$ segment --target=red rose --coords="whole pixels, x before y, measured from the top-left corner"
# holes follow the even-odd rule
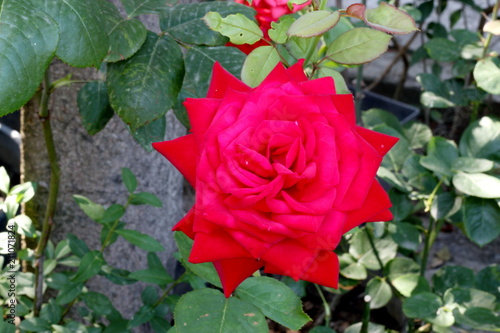
[[[170,160],[196,189],[196,201],[189,213],[173,228],[186,234],[195,241],[188,261],[193,263],[212,262],[219,273],[226,297],[247,277],[263,266],[267,273],[281,274],[331,287],[337,287],[339,269],[337,256],[333,252],[343,233],[364,222],[390,220],[392,216],[389,210],[391,202],[375,176],[383,157],[398,139],[356,126],[352,95],[337,95],[331,78],[308,80],[303,71],[301,62],[287,69],[280,63],[257,88],[251,88],[224,70],[219,64],[215,64],[207,98],[186,100],[185,104],[192,126],[192,133],[177,139],[153,144],[154,148]]]
[[[269,40],[268,30],[271,29],[271,23],[279,20],[281,16],[294,13],[302,9],[310,4],[312,0],[308,0],[306,3],[299,5],[293,5],[293,10],[290,10],[288,6],[288,0],[253,0],[250,6],[247,0],[235,0],[235,2],[246,5],[255,9],[257,13],[255,17],[264,35],[264,39]],[[236,47],[246,54],[248,54],[256,48],[260,46],[270,45],[265,40],[261,40],[251,45],[247,44],[238,45],[231,43],[227,43],[226,46],[231,46]]]

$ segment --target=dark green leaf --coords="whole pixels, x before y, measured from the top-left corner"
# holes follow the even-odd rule
[[[204,98],[207,92],[210,78],[215,61],[219,62],[222,66],[225,69],[235,76],[239,77],[246,55],[237,48],[219,47],[212,47],[194,46],[189,49],[185,55],[186,73],[184,78],[183,89],[188,90],[195,97]]]
[[[462,315],[456,308],[453,313],[455,317],[457,322],[463,325],[466,325],[475,329],[480,330],[496,331],[500,330],[500,317],[491,310],[479,307],[468,308]]]
[[[159,142],[164,140],[166,129],[166,117],[164,116],[139,128],[135,131],[131,131],[134,138],[146,151],[151,152],[153,149],[151,143],[155,142]]]
[[[405,219],[411,212],[413,207],[411,201],[409,200],[407,195],[394,190],[391,190],[389,193],[390,198],[393,205],[391,208],[391,212],[393,213],[394,217],[393,216],[394,221],[401,221]]]
[[[366,111],[362,112],[362,117],[363,123],[366,127],[370,128],[374,128],[375,126],[384,124],[391,127],[397,131],[401,134],[404,134],[404,130],[399,121],[393,114],[381,109],[373,108]]]
[[[81,292],[83,288],[83,283],[76,283],[70,282],[62,288],[56,298],[56,303],[59,305],[64,305],[69,303],[73,301]]]
[[[148,305],[144,305],[138,310],[131,319],[127,326],[127,329],[132,329],[130,328],[136,327],[142,324],[147,322],[153,318],[155,313],[154,308]]]
[[[253,277],[247,279],[239,285],[236,291],[237,297],[255,306],[262,311],[264,315],[286,327],[296,330],[298,330],[312,319],[303,312],[301,301],[293,291],[281,282],[269,277]]]
[[[419,149],[425,147],[428,143],[432,137],[432,132],[430,128],[426,125],[422,123],[416,122],[411,122],[411,123],[404,125],[404,136],[408,139],[411,149]]]
[[[124,215],[126,211],[124,206],[117,204],[112,204],[112,205],[108,207],[104,213],[103,217],[98,221],[99,223],[104,224],[114,222],[118,220]]]
[[[228,40],[228,38],[215,31],[210,30],[206,24],[201,19],[210,11],[219,13],[223,17],[232,14],[240,13],[253,20],[256,12],[251,8],[238,3],[228,2],[204,2],[202,3],[181,4],[167,8],[161,13],[160,20],[160,25],[161,29],[177,40],[190,44],[199,45],[207,45],[211,46],[224,45]]]
[[[93,81],[85,84],[79,91],[77,101],[82,123],[84,127],[90,135],[94,135],[103,129],[112,117],[114,113],[109,103],[106,85],[104,81]]]
[[[430,211],[431,215],[435,220],[439,220],[450,216],[457,212],[460,209],[462,201],[461,197],[455,196],[455,194],[451,192],[444,192],[437,195],[435,199],[432,203],[431,209]]]
[[[168,274],[164,269],[153,269],[149,269],[141,270],[133,272],[129,274],[129,278],[132,278],[141,281],[154,284],[161,285],[165,285],[173,282],[174,280]]]
[[[193,243],[193,240],[192,240],[182,232],[175,232],[174,237],[180,253],[182,257],[182,262],[185,267],[189,269],[194,273],[212,284],[216,286],[221,287],[220,279],[212,263],[208,263],[192,264],[188,262],[188,260]]]
[[[142,292],[141,294],[141,298],[144,304],[152,306],[158,299],[158,293],[156,289],[152,286],[146,286]]]
[[[100,293],[94,292],[88,292],[82,295],[83,300],[88,307],[92,310],[98,315],[107,315],[111,313],[114,307],[106,295]]]
[[[147,33],[147,30],[141,21],[133,19],[123,19],[115,6],[111,3],[103,1],[101,3],[102,9],[102,13],[105,24],[105,28],[109,36],[110,47],[104,62],[114,62],[127,59],[137,52],[145,41]]]
[[[171,327],[169,322],[163,318],[162,318],[155,316],[155,317],[151,319],[150,324],[153,329],[155,333],[167,333]],[[175,329],[174,332],[175,333]]]
[[[85,242],[79,239],[74,235],[70,233],[67,236],[68,244],[71,250],[71,252],[80,258],[82,258],[85,254],[89,252],[89,248]]]
[[[496,299],[495,295],[485,292],[481,290],[470,288],[457,287],[457,288],[448,289],[445,293],[443,297],[444,302],[448,305],[452,305],[454,303],[462,306],[466,308],[475,307],[479,307],[486,308],[491,310],[495,310],[496,303]]]
[[[287,276],[282,276],[281,281],[285,284],[301,298],[305,296],[306,294],[306,289],[308,282],[301,280],[296,281],[291,278]]]
[[[122,230],[116,230],[116,234],[117,233],[131,243],[147,251],[156,252],[160,252],[165,250],[163,246],[155,239],[147,234],[143,234],[135,230],[124,229]]]
[[[427,292],[423,292],[410,297],[403,302],[403,311],[406,316],[410,318],[432,319],[437,317],[437,313],[439,309],[442,305],[442,301],[437,295]]]
[[[399,171],[404,163],[411,154],[411,148],[409,143],[407,139],[399,132],[395,129],[384,124],[379,124],[374,127],[373,130],[378,132],[396,137],[400,139],[396,144],[389,152],[385,157],[382,165],[390,170]]]
[[[43,332],[50,331],[51,327],[50,323],[45,320],[41,318],[29,318],[23,320],[20,325],[19,328],[26,331],[35,332]]]
[[[500,208],[496,202],[492,200],[479,199],[475,198],[468,198],[463,206],[464,214],[464,224],[467,235],[472,241],[481,246],[484,246],[498,237],[500,233]]]
[[[155,207],[162,207],[162,203],[160,199],[158,197],[151,193],[147,192],[139,192],[141,193],[137,193],[133,194],[130,203],[133,205],[149,205]]]
[[[458,150],[454,142],[441,137],[436,136],[431,139],[428,145],[427,150],[427,156],[423,157],[420,161],[421,165],[430,170],[434,171],[437,175],[442,176],[453,176],[452,165],[454,161],[458,158]]]
[[[233,297],[227,298],[219,291],[212,289],[200,289],[188,293],[181,297],[177,304],[174,316],[178,333],[186,333],[203,332],[208,326],[212,332],[238,332],[267,333],[269,329],[264,316],[257,308],[250,304]]]
[[[60,320],[63,312],[62,307],[56,304],[56,302],[54,298],[53,298],[43,305],[41,310],[40,313],[40,318],[44,319],[45,320],[50,324],[55,324],[59,323]]]
[[[394,231],[390,233],[394,241],[401,247],[409,250],[416,251],[419,249],[421,242],[421,235],[419,229],[412,224],[403,222],[393,223]]]
[[[129,18],[141,15],[148,14],[154,14],[161,13],[162,11],[167,9],[171,6],[177,2],[170,0],[122,0],[123,5],[127,13]]]
[[[101,5],[101,1],[88,1],[72,0],[56,1],[46,0],[37,5],[54,19],[59,24],[60,38],[56,54],[60,59],[74,67],[85,67],[92,66],[98,68],[106,55],[109,48],[109,40],[106,30],[102,28],[104,24]]]
[[[434,274],[432,278],[434,288],[435,292],[442,295],[447,289],[457,287],[473,287],[474,283],[474,272],[470,269],[465,267],[459,266],[446,266]]]
[[[496,295],[497,299],[500,299],[500,289],[497,287],[500,283],[500,264],[493,264],[481,270],[475,277],[475,287],[479,289],[490,293]]]
[[[105,262],[101,252],[97,251],[98,250],[94,250],[85,254],[85,255],[82,259],[78,270],[74,277],[70,280],[75,283],[84,282],[94,276],[98,274]]]
[[[391,288],[387,282],[383,279],[379,277],[373,277],[367,284],[366,289],[366,293],[371,297],[370,308],[372,309],[376,309],[380,308],[384,306],[389,302],[392,297],[392,292]]]
[[[474,122],[467,127],[460,140],[459,147],[462,155],[472,157],[490,159],[500,163],[500,121],[488,117],[484,117],[479,120]]]
[[[445,38],[433,38],[424,45],[431,58],[437,61],[442,62],[452,62],[458,60],[460,56],[460,49],[458,44],[452,41]]]
[[[126,224],[122,222],[118,222],[113,230],[113,233],[109,235],[113,228],[112,223],[104,224],[102,227],[100,235],[100,240],[102,245],[108,246],[112,244],[117,240],[118,236],[118,234],[114,232],[115,230],[119,230],[123,229],[126,225]],[[106,242],[106,244],[103,243]]]
[[[134,192],[137,186],[137,180],[133,172],[128,168],[122,168],[121,170],[121,174],[123,182],[125,186],[130,193]]]
[[[184,72],[184,64],[181,50],[177,43],[170,37],[166,35],[159,35],[149,32],[145,42],[141,49],[129,59],[108,66],[107,86],[111,105],[120,118],[131,127],[132,132],[149,123],[164,116],[175,102],[182,83]]]
[[[101,271],[100,274],[115,284],[120,285],[127,285],[131,284],[136,283],[137,280],[129,278],[130,272],[131,271],[124,270],[122,269],[112,268],[107,272],[105,272]]]
[[[36,8],[27,0],[19,0],[15,1],[1,0],[0,5],[0,43],[0,82],[2,83],[0,91],[0,116],[16,111],[30,99],[39,87],[48,66],[56,51],[59,37],[57,25],[50,17]]]

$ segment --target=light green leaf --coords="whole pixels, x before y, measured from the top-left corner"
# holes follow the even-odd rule
[[[141,233],[135,230],[125,229],[121,230],[116,230],[115,232],[124,238],[131,243],[147,251],[156,252],[160,252],[165,250],[163,246],[154,238],[146,234]]]
[[[128,124],[133,132],[145,125],[164,116],[170,108],[174,105],[183,80],[184,70],[183,56],[179,46],[172,38],[166,35],[159,35],[149,32],[146,41],[140,50],[133,56],[127,60],[116,63],[110,64],[108,68],[107,85],[110,102],[113,108],[123,121]]]
[[[459,324],[466,325],[475,329],[479,330],[496,331],[500,331],[500,316],[499,316],[491,310],[480,307],[474,307],[467,309],[462,315],[456,308],[453,313],[456,319]]]
[[[385,2],[380,2],[379,7],[365,10],[365,22],[373,28],[392,34],[407,34],[418,30],[412,17],[400,9]]]
[[[412,122],[405,125],[403,130],[405,136],[408,140],[411,148],[414,149],[418,149],[422,148],[427,145],[432,137],[432,132],[430,128],[425,124],[418,122]]]
[[[403,311],[406,316],[410,318],[433,319],[437,317],[437,313],[439,309],[442,305],[442,301],[437,295],[427,292],[419,293],[403,301]]]
[[[30,99],[36,91],[41,83],[45,72],[56,51],[59,37],[57,25],[49,16],[35,7],[27,0],[0,0],[0,40],[0,80],[1,84],[0,95],[0,117],[15,111]]]
[[[367,332],[370,333],[385,333],[385,329],[383,325],[373,323],[369,322]],[[356,323],[352,325],[351,325],[345,329],[344,333],[361,333],[362,323]]]
[[[21,323],[19,327],[20,329],[31,332],[43,332],[50,331],[51,327],[50,323],[44,319],[40,318],[27,318],[29,319],[24,319]]]
[[[355,262],[353,262],[342,268],[340,272],[344,277],[351,279],[358,280],[362,280],[366,279],[367,275],[367,273],[366,269],[362,264]]]
[[[500,198],[500,179],[483,173],[466,173],[460,172],[453,176],[453,185],[460,191],[466,194],[482,198]]]
[[[162,203],[160,199],[158,197],[151,193],[147,192],[139,192],[141,193],[136,193],[131,196],[131,200],[130,203],[134,205],[149,205],[155,207],[162,207]]]
[[[106,29],[103,29],[104,23],[100,1],[63,0],[59,1],[45,0],[36,5],[48,14],[59,24],[60,38],[56,54],[60,59],[74,67],[85,67],[92,66],[98,68],[105,57],[109,48],[109,40]]]
[[[354,235],[350,241],[351,245],[349,249],[349,253],[368,269],[377,270],[382,268],[380,266],[368,239],[368,238],[364,229]],[[397,250],[397,244],[389,238],[374,239],[375,245],[381,260],[384,265],[396,256]]]
[[[271,46],[262,46],[253,50],[247,57],[243,65],[241,77],[243,82],[252,87],[258,86],[264,79],[275,67],[280,61],[279,55],[275,48]]]
[[[463,134],[460,140],[459,146],[461,154],[465,156],[490,159],[500,163],[500,121],[489,117],[484,117],[479,120],[469,125]]]
[[[228,41],[227,37],[223,36],[218,32],[210,30],[202,19],[210,11],[219,13],[222,16],[239,13],[244,15],[249,19],[253,20],[256,13],[254,9],[248,6],[232,2],[221,2],[216,1],[210,2],[184,4],[180,4],[170,7],[162,12],[160,18],[160,26],[162,31],[166,32],[172,37],[185,43],[196,45],[207,45],[212,46],[223,45]]]
[[[385,306],[389,302],[392,297],[392,291],[390,285],[386,281],[379,277],[373,277],[367,284],[366,289],[366,293],[371,297],[370,308],[373,309],[377,309]]]
[[[109,103],[107,90],[105,82],[101,81],[93,81],[85,84],[79,91],[77,100],[79,112],[82,119],[82,123],[84,127],[90,135],[94,135],[103,129],[114,114],[114,113]]]
[[[430,211],[431,215],[435,220],[439,220],[450,216],[454,214],[461,208],[462,204],[462,199],[460,196],[456,196],[454,192],[444,192],[437,195],[432,203],[431,209]]]
[[[6,167],[1,166],[0,169],[0,191],[4,193],[4,194],[8,194],[10,187],[10,178],[5,168]]]
[[[463,206],[464,214],[464,224],[467,236],[473,241],[480,246],[483,246],[489,243],[495,239],[500,235],[500,207],[492,200],[487,200],[475,198],[468,198]]]
[[[476,173],[485,172],[492,170],[494,166],[494,162],[490,160],[470,157],[458,157],[451,166],[454,170],[472,173]]]
[[[287,36],[296,36],[305,38],[317,36],[322,34],[335,26],[339,22],[340,16],[339,10],[333,12],[325,10],[319,10],[317,11],[309,12],[298,18],[290,27],[287,32]]]
[[[73,195],[73,198],[76,202],[82,211],[93,220],[96,221],[102,218],[104,215],[105,210],[103,206],[95,203],[89,199],[83,196],[79,195]]]
[[[245,44],[253,44],[263,38],[263,32],[256,23],[242,14],[233,14],[226,17],[222,18],[220,14],[216,12],[210,12],[205,15],[203,19],[210,29],[216,31],[229,38],[230,42],[238,45]]]
[[[448,289],[443,295],[443,299],[446,304],[451,306],[455,303],[465,308],[475,307],[479,307],[486,308],[491,310],[495,310],[496,302],[496,297],[492,294],[478,289],[470,288],[457,287],[457,288]],[[463,311],[466,309],[461,308],[463,309],[459,309]]]
[[[483,32],[490,33],[494,35],[500,35],[500,20],[490,20],[492,21],[488,21],[483,27]]]
[[[285,43],[288,39],[287,31],[295,20],[293,17],[294,16],[287,15],[280,17],[280,18],[278,22],[271,22],[271,28],[268,32],[270,38],[275,42],[281,44]]]
[[[316,72],[317,74],[317,78],[330,77],[334,78],[335,89],[337,94],[349,94],[351,93],[347,86],[342,74],[333,67],[329,67],[329,62],[321,62],[320,66]]]
[[[483,89],[489,93],[494,94],[500,94],[500,63],[497,57],[491,57],[479,60],[476,64],[474,69],[473,74],[478,86]]]
[[[312,319],[308,315],[303,312],[301,301],[291,289],[281,282],[269,277],[250,277],[240,284],[236,291],[237,297],[255,306],[262,311],[264,315],[286,327],[296,330],[298,330]]]
[[[123,19],[115,6],[111,3],[104,1],[101,2],[102,9],[102,13],[105,25],[105,28],[109,36],[110,47],[109,48],[108,53],[104,60],[106,62],[114,62],[127,59],[138,51],[146,38],[147,30],[141,21],[134,19]]]
[[[30,219],[27,215],[21,214],[23,215],[18,215],[13,218],[17,228],[16,230],[18,234],[23,235],[27,237],[32,238],[36,236],[36,231],[35,227],[32,222],[31,217]]]
[[[420,161],[421,165],[428,169],[433,171],[439,175],[449,176],[453,176],[452,165],[454,161],[458,158],[458,150],[454,142],[438,136],[432,138],[429,142],[427,149],[427,156],[424,156]]]
[[[391,36],[380,31],[367,28],[354,28],[344,33],[335,40],[333,42],[328,48],[326,52],[326,57],[331,60],[338,63],[355,65],[369,62],[377,58],[387,50]]]
[[[204,332],[208,326],[212,332],[244,332],[267,333],[269,329],[264,316],[256,307],[239,299],[232,297],[226,299],[220,291],[212,289],[198,289],[182,296],[175,307],[174,318],[178,333],[187,333]]]
[[[145,282],[155,284],[162,286],[173,282],[174,281],[170,275],[163,269],[156,269],[148,268],[150,269],[140,270],[136,271],[129,274],[128,277],[134,279]]]

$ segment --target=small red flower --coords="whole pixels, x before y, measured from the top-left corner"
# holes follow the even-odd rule
[[[390,220],[392,216],[389,210],[391,206],[388,196],[375,178],[376,173],[384,155],[397,142],[395,138],[356,126],[353,96],[336,94],[332,78],[308,80],[303,71],[302,61],[286,70],[280,63],[257,88],[251,88],[227,72],[216,62],[207,96],[200,99],[187,99],[185,103],[192,126],[192,133],[177,139],[153,144],[154,148],[170,160],[181,172],[196,190],[196,200],[192,210],[173,228],[183,232],[195,241],[188,261],[193,263],[212,262],[219,273],[226,297],[246,278],[263,266],[265,272],[284,275],[336,288],[338,283],[339,263],[334,250],[344,233],[364,222]]]

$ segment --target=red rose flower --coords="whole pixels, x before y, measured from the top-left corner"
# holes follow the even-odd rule
[[[271,29],[271,23],[279,20],[281,16],[294,13],[302,9],[310,4],[312,0],[310,0],[303,4],[299,5],[293,5],[293,11],[288,6],[288,0],[253,0],[250,6],[247,0],[235,0],[234,2],[246,5],[253,8],[257,11],[256,19],[264,35],[264,39],[269,40],[268,30]],[[270,45],[266,41],[261,40],[251,45],[247,44],[238,45],[231,43],[227,43],[226,46],[231,46],[236,47],[246,54],[248,54],[256,48],[260,46]]]
[[[186,234],[195,241],[188,261],[193,263],[212,262],[219,273],[226,297],[246,278],[263,266],[266,272],[284,275],[336,288],[338,282],[339,260],[333,251],[344,233],[364,222],[390,220],[392,216],[389,210],[391,204],[387,195],[375,177],[383,156],[397,142],[395,138],[356,126],[352,95],[335,94],[334,82],[330,77],[309,81],[302,70],[302,61],[287,69],[280,63],[257,88],[251,88],[224,70],[219,64],[215,63],[207,98],[187,99],[185,103],[192,126],[192,133],[177,139],[153,144],[154,148],[170,160],[196,189],[196,200],[192,210],[173,228]]]

